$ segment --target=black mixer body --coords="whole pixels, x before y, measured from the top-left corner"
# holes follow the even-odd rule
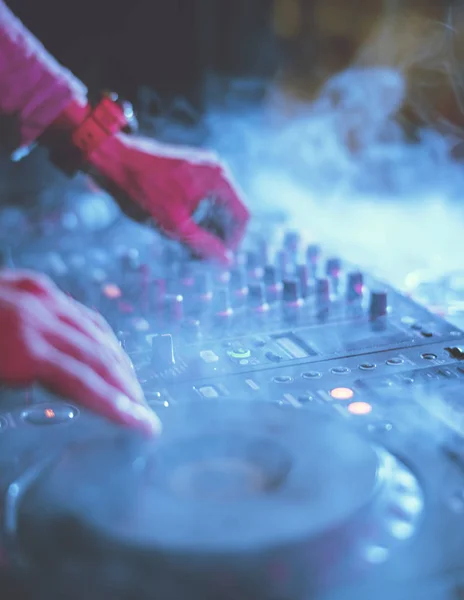
[[[257,220],[231,271],[200,263],[153,232],[123,220],[97,234],[40,235],[9,247],[14,265],[48,272],[65,291],[101,312],[112,325],[132,361],[150,404],[163,421],[164,433],[159,442],[147,441],[40,389],[3,389],[0,406],[0,481],[4,588],[26,598],[204,600],[383,600],[459,600],[464,594],[464,333],[395,290],[321,248],[303,232],[287,231],[277,215]]]

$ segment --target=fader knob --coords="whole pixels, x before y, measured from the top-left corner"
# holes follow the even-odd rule
[[[259,312],[268,310],[269,307],[266,300],[265,288],[262,283],[253,283],[249,285],[248,304],[250,308]]]
[[[316,300],[319,305],[329,304],[330,300],[330,284],[329,279],[325,278],[321,278],[316,280],[315,291]]]
[[[276,264],[279,271],[282,277],[286,275],[290,269],[290,258],[288,252],[284,250],[282,250],[276,253]]]
[[[350,272],[347,277],[346,292],[346,297],[348,302],[354,302],[358,300],[362,299],[363,293],[364,278],[362,273],[358,271]]]
[[[387,314],[388,303],[387,292],[383,290],[377,291],[372,291],[370,299],[369,312],[369,316],[371,320],[386,316]]]
[[[140,265],[140,258],[139,251],[135,248],[129,248],[122,253],[121,258],[121,267],[124,271],[131,270],[137,270]]]
[[[340,259],[338,258],[329,258],[326,263],[326,275],[332,278],[338,278],[340,275],[342,264]]]
[[[316,244],[309,244],[306,250],[306,260],[311,271],[313,276],[315,276],[317,271],[319,262],[321,255],[321,247]]]
[[[217,291],[215,299],[215,316],[222,318],[228,318],[233,315],[233,311],[231,305],[230,299],[230,295],[228,289],[221,289]]]
[[[308,266],[304,264],[301,264],[296,266],[296,275],[298,282],[301,295],[304,299],[308,296],[309,288],[309,283],[310,275]]]
[[[283,287],[282,298],[284,302],[291,304],[296,303],[301,300],[299,288],[297,280],[293,279],[288,279],[283,281]]]
[[[309,244],[307,247],[306,254],[307,260],[312,263],[318,261],[322,253],[322,252],[321,248],[319,244]]]
[[[299,247],[301,239],[301,234],[297,231],[291,230],[286,232],[283,244],[286,250],[291,253],[294,254],[298,252]]]
[[[151,341],[152,347],[151,358],[152,366],[158,371],[162,371],[170,368],[174,366],[176,361],[174,351],[173,339],[171,334],[159,334],[153,336]]]
[[[274,265],[266,265],[264,269],[263,276],[263,281],[265,285],[266,289],[266,296],[268,303],[273,303],[279,300],[282,290],[282,285],[277,269]]]
[[[246,272],[243,267],[237,267],[232,270],[230,274],[229,288],[231,295],[233,299],[233,303],[235,307],[239,307],[243,305],[248,294],[248,290],[247,277]]]

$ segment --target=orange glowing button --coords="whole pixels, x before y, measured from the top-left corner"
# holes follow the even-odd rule
[[[122,296],[122,292],[120,288],[116,285],[114,284],[107,284],[103,286],[102,291],[105,296],[110,299],[117,299],[121,297]]]
[[[354,397],[354,392],[352,389],[344,387],[339,387],[331,390],[330,393],[331,397],[337,400],[349,400]]]
[[[372,410],[372,406],[368,403],[359,401],[361,402],[353,402],[349,404],[348,409],[349,412],[354,415],[365,415],[369,414]]]
[[[55,412],[51,409],[45,409],[44,412],[45,416],[50,419],[51,419],[55,417]]]

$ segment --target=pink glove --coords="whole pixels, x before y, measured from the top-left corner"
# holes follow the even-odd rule
[[[152,434],[160,432],[160,422],[145,404],[143,393],[137,381],[128,358],[124,353],[107,323],[97,314],[69,298],[44,277],[25,271],[3,271],[0,275],[0,380],[11,385],[27,385],[37,381],[53,391],[116,422],[137,428]]]
[[[86,167],[96,180],[112,194],[127,214],[140,221],[151,217],[163,233],[186,244],[199,256],[218,260],[226,265],[229,261],[228,250],[235,249],[243,236],[249,215],[227,170],[213,154],[202,150],[170,146],[151,140],[119,133],[106,138],[87,158]],[[47,130],[40,140],[52,150],[63,148],[63,153],[72,149],[71,133],[79,127],[89,113],[89,108],[72,101]],[[203,227],[192,218],[201,201],[206,199],[210,201],[212,210],[207,219],[207,227]]]
[[[183,242],[202,258],[216,259],[226,265],[229,261],[228,249],[235,249],[243,236],[249,215],[227,170],[214,155],[205,151],[172,147],[146,139],[129,137],[121,134],[107,140],[91,157],[91,164],[97,178],[131,215],[136,217],[150,216],[165,235]],[[213,213],[210,220],[211,231],[197,224],[192,217],[201,201],[209,197],[213,203]],[[130,201],[136,206],[131,208]]]

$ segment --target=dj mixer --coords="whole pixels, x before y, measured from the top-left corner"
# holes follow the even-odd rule
[[[460,600],[464,595],[464,332],[323,246],[325,240],[307,239],[304,231],[288,230],[281,215],[256,216],[230,270],[201,262],[154,232],[117,217],[104,229],[92,232],[62,226],[71,219],[33,230],[4,248],[4,263],[47,272],[64,291],[105,315],[131,359],[149,404],[163,421],[163,434],[158,442],[145,440],[41,389],[2,389],[0,404],[0,450],[1,538],[5,586],[20,586],[23,597],[36,599],[283,600]]]

